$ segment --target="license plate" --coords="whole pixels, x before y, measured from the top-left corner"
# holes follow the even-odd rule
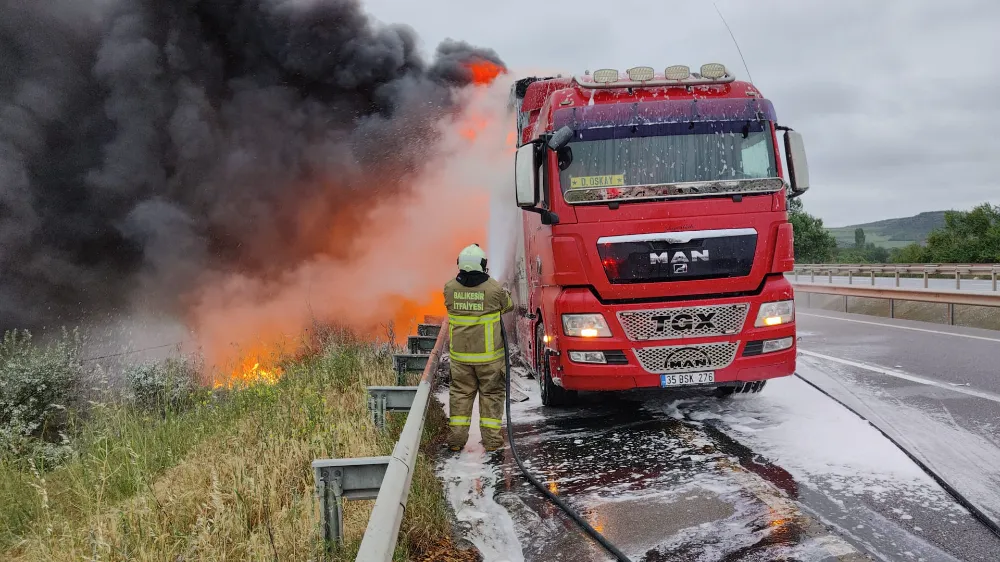
[[[708,371],[706,372],[700,372],[676,374],[665,374],[661,375],[661,387],[668,387],[712,383],[716,380],[714,371]]]

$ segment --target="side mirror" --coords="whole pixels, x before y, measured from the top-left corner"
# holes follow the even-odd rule
[[[809,182],[808,165],[805,152],[804,145],[801,134],[791,130],[785,130],[785,145],[789,177],[790,179],[792,195],[798,196],[806,192],[809,188]]]
[[[567,126],[564,126],[550,136],[547,144],[550,149],[554,151],[557,151],[567,145],[573,137],[575,133],[571,127]]]
[[[529,143],[518,148],[515,157],[515,186],[517,205],[523,208],[528,208],[536,206],[539,198],[538,189],[538,145],[534,143]]]

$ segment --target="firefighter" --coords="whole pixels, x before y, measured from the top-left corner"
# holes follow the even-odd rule
[[[505,401],[505,353],[500,330],[501,315],[511,310],[513,305],[510,293],[488,275],[486,254],[476,243],[461,250],[457,261],[459,274],[445,285],[444,296],[449,318],[450,362],[451,379],[450,392],[450,432],[448,444],[452,451],[459,451],[468,440],[474,401],[479,393],[479,422],[484,448],[491,452],[503,447],[501,427]]]

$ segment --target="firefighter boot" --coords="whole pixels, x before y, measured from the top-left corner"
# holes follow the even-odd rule
[[[465,445],[468,439],[474,402],[478,387],[478,382],[475,375],[475,368],[471,365],[450,361],[451,380],[449,395],[450,413],[448,446],[453,451],[458,451]]]
[[[503,448],[502,421],[505,403],[505,362],[502,360],[476,366],[479,389],[479,402],[480,422],[483,444],[487,452],[491,452]]]

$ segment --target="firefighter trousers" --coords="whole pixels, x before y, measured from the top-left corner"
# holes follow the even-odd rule
[[[479,397],[479,423],[484,447],[491,449],[502,447],[504,443],[501,430],[505,399],[505,360],[501,360],[483,364],[464,364],[452,360],[450,364],[451,380],[449,401],[450,405],[450,432],[448,443],[450,447],[463,447],[467,442],[472,421],[473,406],[478,391]]]

